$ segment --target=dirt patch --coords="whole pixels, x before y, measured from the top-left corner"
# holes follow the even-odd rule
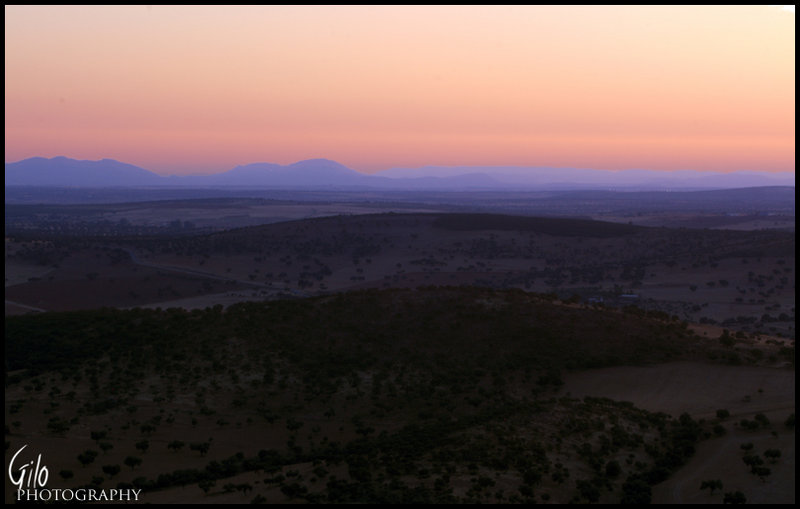
[[[648,367],[621,367],[592,370],[565,376],[564,390],[575,396],[601,396],[630,402],[648,410],[665,412],[677,416],[685,411],[697,419],[714,419],[718,409],[727,409],[732,416],[720,423],[726,430],[725,435],[702,442],[690,462],[668,480],[653,488],[653,503],[722,503],[723,493],[718,492],[713,495],[699,489],[703,481],[719,479],[723,482],[723,492],[741,491],[745,494],[748,503],[794,503],[795,445],[794,429],[787,429],[782,423],[795,411],[795,372],[791,370],[759,367],[713,365],[694,362],[678,362]],[[753,453],[762,454],[767,449],[779,449],[783,455],[776,463],[767,465],[772,473],[763,480],[751,473],[742,460],[743,454],[740,443],[754,443]],[[742,419],[752,419],[756,413],[762,413],[770,420],[770,426],[754,431],[745,430],[738,425]]]
[[[747,431],[736,426],[732,421],[722,423],[728,431],[725,436],[700,443],[693,459],[669,479],[653,488],[653,502],[668,504],[698,504],[721,503],[725,492],[741,491],[747,497],[747,503],[774,504],[795,504],[795,438],[794,429],[787,429],[782,424],[790,411],[764,412],[772,424],[770,430]],[[775,463],[765,462],[771,473],[762,480],[751,472],[742,460],[745,453],[739,446],[744,443],[753,443],[752,452],[761,456],[767,448],[781,450],[781,456]],[[723,491],[712,494],[707,490],[699,490],[703,481],[717,479],[723,481]]]
[[[88,268],[84,274],[78,274],[67,269],[57,269],[51,273],[52,279],[31,282],[6,288],[6,297],[18,306],[23,305],[51,311],[61,311],[98,308],[105,306],[129,307],[205,294],[215,294],[225,291],[242,289],[246,286],[236,283],[136,266],[131,264],[108,268]],[[15,307],[9,310],[15,312]]]
[[[696,418],[712,418],[717,409],[728,409],[732,415],[744,415],[776,409],[787,409],[787,415],[793,411],[795,395],[795,372],[790,370],[759,367],[731,366],[693,362],[677,362],[647,367],[618,367],[597,369],[566,375],[564,391],[576,397],[588,396],[607,397],[615,400],[630,401],[639,407],[652,411],[659,411],[675,415],[685,412]]]

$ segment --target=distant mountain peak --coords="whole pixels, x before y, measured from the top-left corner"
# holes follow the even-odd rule
[[[159,185],[162,181],[162,177],[145,169],[111,159],[104,159],[96,161],[86,160],[78,160],[62,156],[56,156],[50,159],[39,157],[35,157],[12,163],[5,163],[5,185],[14,185],[62,186],[77,187],[120,186],[142,186]]]
[[[312,163],[316,164],[317,163],[331,163],[336,165],[343,166],[336,161],[330,159],[324,158],[311,158],[309,159],[301,160],[294,163],[289,166],[307,163],[311,164]]]
[[[346,170],[351,172],[355,171],[340,163],[329,159],[321,158],[316,158],[312,159],[302,160],[286,166],[292,168],[332,168]]]

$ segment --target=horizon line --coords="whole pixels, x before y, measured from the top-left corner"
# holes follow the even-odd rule
[[[788,170],[738,170],[728,171],[702,170],[686,168],[667,170],[662,169],[634,168],[623,168],[619,169],[566,166],[505,165],[470,165],[466,164],[458,165],[428,164],[420,166],[395,166],[371,172],[360,171],[336,160],[323,157],[313,157],[284,164],[267,161],[257,161],[235,165],[217,172],[201,173],[168,174],[155,171],[143,166],[108,157],[102,157],[98,159],[80,159],[62,155],[52,157],[40,156],[33,156],[14,161],[4,161],[5,165],[18,163],[33,159],[43,159],[47,160],[64,159],[80,162],[98,163],[104,161],[111,161],[136,167],[164,178],[220,175],[241,167],[259,164],[269,164],[284,167],[311,161],[325,161],[337,164],[357,173],[367,176],[373,176],[385,171],[400,170],[416,170],[428,168],[454,169],[458,168],[495,169],[553,169],[594,171],[607,172],[648,171],[663,173],[688,172],[718,174],[722,175],[748,173],[779,175],[794,174],[796,169]]]

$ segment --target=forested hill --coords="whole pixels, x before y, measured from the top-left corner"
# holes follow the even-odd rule
[[[317,363],[328,371],[348,371],[345,360],[364,370],[387,364],[444,368],[535,369],[572,369],[621,364],[638,364],[686,358],[698,354],[698,341],[685,329],[685,325],[660,312],[645,313],[632,307],[627,313],[573,307],[551,303],[555,297],[508,290],[453,287],[410,290],[369,290],[308,299],[239,304],[222,311],[221,307],[190,312],[176,309],[127,311],[107,309],[69,313],[55,313],[6,318],[6,364],[9,369],[45,370],[73,365],[91,357],[111,355],[118,359],[152,349],[161,352],[159,363],[173,355],[194,356],[199,351],[211,351],[233,336],[248,346],[299,360],[302,368],[307,370]],[[331,364],[330,354],[340,360]]]
[[[169,500],[178,490],[183,501],[229,500],[251,492],[252,502],[371,503],[650,502],[651,486],[663,481],[694,454],[696,442],[711,436],[710,426],[685,414],[673,417],[602,398],[573,399],[560,390],[566,370],[695,358],[741,364],[757,358],[733,338],[698,339],[681,322],[659,312],[593,310],[555,301],[553,296],[475,288],[431,287],[414,290],[368,290],[305,299],[249,303],[198,310],[100,310],[7,317],[5,324],[7,422],[7,453],[27,444],[36,451],[57,443],[61,451],[59,487],[96,486],[108,471],[116,477],[103,485],[141,488],[147,501]],[[102,462],[96,460],[91,437],[103,451]]]

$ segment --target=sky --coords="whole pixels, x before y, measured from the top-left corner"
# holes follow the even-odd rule
[[[36,156],[87,159],[114,158],[164,175],[215,173],[253,162],[290,163],[309,158],[329,158],[366,174],[394,167],[447,166],[536,166],[620,169],[795,172],[795,9],[768,6],[5,6],[5,162]]]

